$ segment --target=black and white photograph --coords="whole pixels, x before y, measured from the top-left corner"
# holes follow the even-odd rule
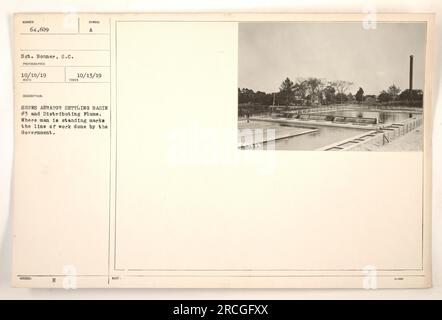
[[[423,151],[423,119],[426,35],[426,23],[414,22],[374,22],[370,24],[359,22],[245,22],[239,24],[238,91],[238,149],[275,150],[364,151]]]

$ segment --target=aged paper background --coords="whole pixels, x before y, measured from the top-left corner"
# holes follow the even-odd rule
[[[422,152],[373,153],[268,152],[241,151],[236,148],[237,21],[362,21],[363,15],[330,16],[322,15],[110,15],[114,23],[103,27],[100,33],[81,35],[81,26],[88,20],[109,21],[106,15],[79,15],[77,23],[67,26],[62,15],[29,15],[16,15],[16,50],[50,49],[54,47],[51,32],[65,42],[57,43],[59,50],[81,50],[102,41],[101,33],[110,39],[110,85],[104,82],[78,83],[23,83],[16,73],[16,107],[28,103],[24,94],[42,93],[46,104],[93,105],[110,104],[110,130],[93,131],[63,131],[50,137],[21,135],[20,110],[16,109],[16,136],[14,194],[14,253],[12,282],[18,286],[63,286],[67,267],[76,276],[80,287],[110,286],[121,287],[365,287],[366,268],[375,269],[379,287],[418,287],[430,285],[429,202],[424,203],[422,197],[430,189],[422,183],[423,173],[429,173],[429,160],[424,165]],[[32,20],[57,28],[42,37],[29,34],[22,22]],[[406,15],[379,16],[379,20],[420,21],[431,17]],[[428,159],[431,142],[427,120],[423,151]],[[431,110],[429,102],[430,85],[425,90],[424,119]],[[107,65],[109,58],[104,58],[98,64]],[[427,54],[427,67],[431,66],[431,56]],[[17,54],[17,70],[20,62]],[[430,35],[427,40],[431,49]]]

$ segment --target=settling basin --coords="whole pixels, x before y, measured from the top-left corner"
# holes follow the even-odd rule
[[[349,117],[372,118],[377,119],[377,124],[384,124],[397,123],[402,121],[410,117],[410,113],[413,116],[412,112],[383,111],[366,110],[349,110],[331,111],[318,113],[318,114],[338,116]]]
[[[277,138],[273,141],[276,150],[314,150],[348,139],[358,136],[370,130],[377,130],[376,127],[392,124],[397,124],[416,116],[417,112],[404,111],[398,110],[378,110],[357,108],[359,109],[330,110],[322,112],[310,113],[317,115],[328,115],[338,117],[361,118],[367,118],[376,119],[376,125],[360,125],[348,124],[339,126],[332,121],[320,120],[305,120],[281,117],[277,118],[264,117],[260,119],[252,119],[248,122],[244,121],[238,121],[238,129],[264,129],[275,129]],[[291,128],[299,130],[304,129],[304,133],[286,137],[288,128]],[[268,142],[264,141],[262,145],[265,150]],[[240,144],[238,148],[247,148]],[[285,122],[287,123],[278,123],[278,121]]]

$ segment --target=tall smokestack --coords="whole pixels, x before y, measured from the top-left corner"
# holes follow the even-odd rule
[[[412,98],[413,82],[413,55],[410,55],[409,72],[409,100],[411,103]]]

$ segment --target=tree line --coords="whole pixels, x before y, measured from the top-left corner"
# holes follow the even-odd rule
[[[272,105],[288,106],[295,105],[320,105],[339,104],[351,102],[363,103],[365,101],[384,103],[395,102],[422,101],[423,95],[422,90],[412,90],[411,97],[408,89],[402,91],[399,87],[394,84],[387,89],[382,91],[377,95],[364,95],[364,89],[359,87],[355,94],[349,92],[354,85],[352,82],[340,80],[334,81],[328,81],[324,79],[315,78],[299,79],[295,83],[287,77],[281,84],[278,92],[272,93],[268,93],[261,91],[256,91],[246,88],[238,88],[238,103],[241,105],[246,104],[267,106]]]

